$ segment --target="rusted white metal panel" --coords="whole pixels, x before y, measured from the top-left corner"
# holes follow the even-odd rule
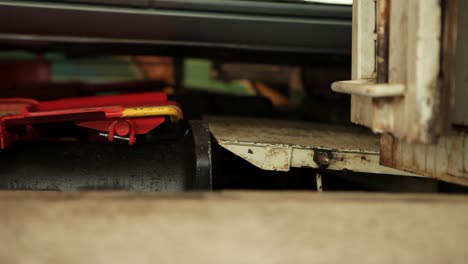
[[[353,19],[352,46],[352,80],[375,80],[375,0],[353,0]],[[372,99],[368,97],[360,95],[351,95],[351,121],[357,124],[368,126],[371,126],[373,117]]]
[[[349,82],[338,82],[333,85],[335,91],[348,93],[368,97],[372,104],[364,103],[359,106],[352,105],[352,110],[359,108],[364,115],[371,115],[370,122],[356,122],[371,127],[374,132],[383,133],[390,133],[406,142],[421,143],[433,143],[441,132],[438,119],[441,105],[438,100],[443,89],[439,84],[441,54],[442,24],[442,12],[441,1],[437,0],[377,0],[378,12],[376,20],[379,27],[376,35],[368,30],[363,33],[369,36],[357,40],[366,40],[371,37],[377,36],[377,51],[372,56],[367,52],[354,54],[363,50],[353,50],[353,56],[359,59],[361,55],[367,56],[361,59],[377,65],[377,72],[375,77],[370,79],[371,84],[363,82],[361,89],[351,86]],[[365,4],[370,8],[375,8],[375,4],[363,1],[359,4]],[[366,63],[352,65],[354,71],[359,70],[359,66]],[[357,25],[357,32],[364,25]],[[388,83],[387,89],[384,89],[383,83]],[[357,20],[363,24],[367,21]],[[356,123],[354,114],[352,121]]]
[[[460,184],[468,185],[468,164],[466,128],[452,129],[452,123],[466,126],[468,119],[468,111],[466,105],[468,101],[468,77],[466,63],[468,61],[466,47],[468,3],[463,0],[377,0],[377,25],[376,76],[375,80],[379,85],[363,81],[360,88],[356,88],[356,81],[335,83],[333,87],[335,91],[364,95],[372,99],[372,106],[362,104],[372,115],[372,121],[368,125],[374,132],[387,133],[382,136],[381,147],[381,164],[395,168],[420,174]],[[396,85],[404,85],[403,94],[390,90]],[[389,91],[381,92],[381,85],[388,85]]]
[[[309,168],[319,168],[333,170],[346,170],[359,172],[415,176],[417,175],[379,165],[379,137],[363,129],[355,127],[341,127],[319,124],[299,122],[289,122],[274,120],[229,118],[221,118],[209,117],[208,121],[210,129],[217,142],[221,146],[254,165],[264,170],[287,171],[292,167]]]
[[[444,5],[443,34],[441,41],[441,53],[440,71],[442,78],[439,82],[441,90],[425,97],[421,93],[415,97],[424,102],[440,105],[439,112],[433,112],[434,117],[433,130],[442,129],[437,127],[437,117],[440,123],[451,125],[451,121],[459,125],[463,125],[468,112],[466,105],[468,98],[467,87],[464,82],[466,67],[462,66],[466,63],[466,50],[465,39],[467,34],[465,17],[468,11],[466,1],[459,1],[448,0],[440,2]],[[425,175],[446,181],[464,185],[468,185],[468,143],[466,128],[459,128],[455,129],[449,128],[444,135],[438,137],[437,143],[431,144],[410,144],[397,137],[389,135],[383,135],[381,143],[381,164],[395,168]],[[416,72],[406,72],[406,79],[416,83],[421,80],[421,76],[425,74],[425,69],[429,65],[425,65]],[[420,123],[406,124],[413,127],[415,132]],[[400,111],[400,114],[406,113],[413,108],[406,106],[406,112]],[[455,111],[451,113],[453,100],[455,103]],[[402,62],[393,63],[398,72],[398,66]],[[424,57],[424,53],[417,56]],[[434,67],[430,72],[436,71]],[[436,55],[432,54],[434,59]],[[458,3],[458,10],[456,5]]]

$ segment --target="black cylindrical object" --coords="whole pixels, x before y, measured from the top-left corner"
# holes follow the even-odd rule
[[[199,121],[190,122],[190,128],[185,135],[178,139],[154,142],[147,142],[130,146],[122,142],[107,143],[73,142],[18,142],[0,153],[0,189],[7,190],[117,190],[152,191],[211,190],[211,152],[209,132],[205,124]]]

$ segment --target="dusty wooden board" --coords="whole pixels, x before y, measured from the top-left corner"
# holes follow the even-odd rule
[[[352,193],[348,194],[310,193],[228,193],[167,195],[124,193],[57,193],[5,192],[0,194],[0,263],[16,263],[204,263],[382,263],[468,263],[468,196],[416,195],[395,195]]]
[[[314,160],[315,152],[326,152],[329,157],[330,162],[327,169],[336,170],[345,170],[361,172],[418,176],[379,165],[379,137],[373,134],[366,129],[358,127],[345,127],[303,122],[294,122],[275,120],[240,118],[214,117],[207,117],[208,123],[215,140],[223,147],[256,166],[266,170],[288,171],[292,167],[316,168],[320,166]]]

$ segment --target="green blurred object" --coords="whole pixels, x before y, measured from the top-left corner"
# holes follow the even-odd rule
[[[213,80],[211,73],[212,62],[208,60],[198,59],[184,59],[184,74],[183,83],[184,87],[189,89],[207,91],[217,93],[227,94],[234,95],[253,95],[256,93],[252,88],[245,84],[245,81],[229,81],[231,82],[217,80]]]
[[[133,61],[130,56],[117,56],[86,59],[69,59],[59,56],[49,58],[52,64],[52,80],[55,82],[73,82],[75,81],[93,84],[121,82],[139,80],[145,79],[143,75]]]

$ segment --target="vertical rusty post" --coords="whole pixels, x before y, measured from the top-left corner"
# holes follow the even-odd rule
[[[452,114],[454,110],[455,98],[455,76],[457,41],[457,30],[465,30],[467,29],[458,28],[457,22],[458,16],[458,1],[466,1],[464,0],[441,0],[442,14],[442,24],[440,62],[439,91],[439,108],[438,110],[439,116],[435,124],[435,128],[438,134],[441,135],[447,134],[451,127],[452,123]]]
[[[390,0],[376,0],[376,10],[377,8],[376,17],[376,29],[377,37],[376,60],[376,64],[377,74],[376,79],[377,83],[388,83],[388,70],[389,66],[388,62],[389,50],[389,30],[390,8]]]

